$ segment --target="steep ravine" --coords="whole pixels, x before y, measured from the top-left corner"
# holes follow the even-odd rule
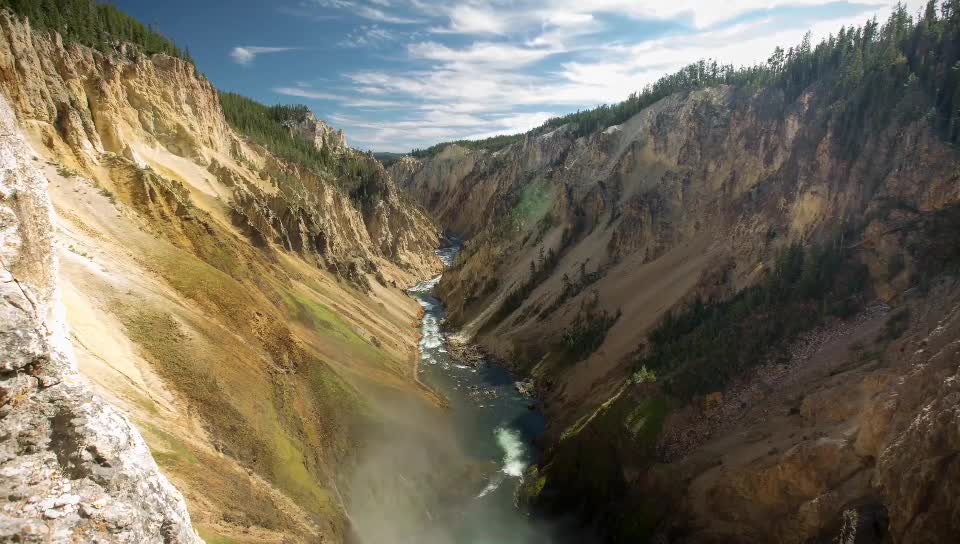
[[[448,230],[467,239],[464,255],[437,287],[453,326],[535,381],[548,419],[545,461],[528,474],[524,501],[542,514],[576,513],[615,543],[661,538],[671,541],[816,541],[859,532],[861,541],[889,537],[898,542],[932,541],[956,531],[956,429],[950,425],[960,408],[952,376],[957,374],[954,321],[959,298],[951,275],[957,253],[947,247],[957,231],[960,156],[920,117],[889,115],[879,129],[863,133],[854,146],[837,142],[833,98],[813,87],[789,101],[779,89],[718,87],[670,95],[620,125],[578,138],[572,125],[530,134],[493,154],[452,145],[425,159],[405,157],[389,167],[394,176]],[[664,376],[641,373],[638,365],[651,347],[650,333],[668,315],[692,307],[695,301],[736,301],[749,287],[773,285],[790,247],[838,256],[844,281],[866,286],[848,301],[842,288],[832,295],[836,303],[855,305],[859,312],[812,310],[828,317],[786,345],[766,345],[769,364],[743,371],[711,390],[696,369]],[[746,316],[743,321],[757,327],[761,316]],[[712,355],[721,370],[725,353]]]
[[[6,12],[0,12],[0,90],[11,111],[4,118],[4,208],[14,210],[2,228],[22,244],[5,245],[5,284],[11,288],[3,342],[23,343],[24,360],[2,371],[2,539],[43,542],[105,531],[136,542],[190,542],[198,535],[215,542],[344,542],[359,537],[351,520],[385,511],[400,491],[410,505],[448,500],[463,457],[438,398],[413,379],[421,308],[404,289],[439,272],[437,229],[378,163],[347,147],[313,116],[288,129],[319,144],[339,146],[332,160],[365,161],[369,174],[362,201],[340,186],[332,167],[328,176],[286,161],[239,135],[226,121],[216,89],[187,62],[162,55],[144,56],[126,45],[107,55],[37,30]],[[56,321],[35,314],[14,292],[20,286],[41,310],[63,308]],[[410,509],[411,523],[426,522],[424,509]],[[47,224],[29,218],[46,217],[48,201],[55,213]],[[431,478],[406,478],[408,470]]]

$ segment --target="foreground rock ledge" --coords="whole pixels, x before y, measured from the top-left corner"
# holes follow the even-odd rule
[[[160,472],[143,439],[127,418],[95,396],[79,374],[70,353],[56,282],[57,264],[53,250],[53,212],[47,193],[46,180],[33,163],[36,159],[18,131],[14,114],[4,98],[0,97],[0,542],[62,542],[199,543],[182,496]]]

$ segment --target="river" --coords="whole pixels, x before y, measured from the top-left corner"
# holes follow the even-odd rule
[[[448,338],[441,328],[445,316],[443,304],[433,296],[433,289],[439,281],[438,277],[410,289],[410,293],[425,309],[422,325],[420,380],[446,398],[449,402],[458,440],[463,450],[479,463],[499,465],[499,470],[488,477],[484,487],[478,489],[452,530],[457,544],[542,544],[562,542],[550,524],[535,522],[515,507],[515,493],[522,480],[525,469],[536,460],[538,452],[533,443],[544,430],[544,419],[541,413],[531,408],[531,401],[520,394],[510,373],[501,367],[485,362],[475,366],[460,364],[448,354]],[[437,252],[448,267],[456,258],[460,248],[453,246]]]

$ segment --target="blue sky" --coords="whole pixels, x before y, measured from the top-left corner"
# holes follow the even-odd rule
[[[351,146],[378,151],[405,151],[443,141],[525,131],[556,115],[618,101],[664,74],[701,58],[715,58],[723,63],[746,64],[766,59],[776,45],[793,46],[809,29],[817,40],[845,25],[860,24],[875,13],[883,19],[894,2],[886,0],[474,0],[455,2],[430,0],[112,0],[117,6],[189,48],[200,68],[219,88],[244,94],[265,103],[304,103],[332,125],[344,129]],[[914,12],[924,1],[914,0],[906,3]]]

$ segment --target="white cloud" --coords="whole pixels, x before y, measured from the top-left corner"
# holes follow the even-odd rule
[[[392,3],[388,0],[371,0],[367,3],[362,1],[346,0],[313,0],[314,3],[321,7],[333,9],[344,10],[363,18],[384,23],[404,25],[422,23],[423,19],[402,16],[384,11],[382,8],[391,7]]]
[[[488,69],[516,68],[542,60],[549,56],[562,52],[561,49],[522,47],[501,43],[477,42],[468,47],[456,49],[434,42],[423,42],[410,45],[408,49],[411,56],[421,59],[464,65],[481,65]]]
[[[272,47],[250,46],[238,46],[233,48],[230,54],[231,58],[237,63],[243,65],[248,65],[252,63],[259,54],[269,54],[290,51],[298,49],[294,47]]]
[[[533,126],[538,126],[551,117],[552,113],[540,112],[485,116],[430,111],[421,116],[415,116],[388,123],[377,123],[353,116],[336,114],[330,117],[331,122],[339,126],[349,127],[349,134],[355,145],[361,148],[369,148],[386,151],[409,151],[410,146],[426,146],[433,142],[467,138],[472,139],[479,139],[501,134],[510,134],[522,132]]]
[[[295,87],[279,87],[273,88],[273,91],[281,95],[312,99],[315,100],[334,100],[338,101],[342,100],[346,100],[346,96],[333,93],[329,93],[320,91],[316,91],[304,86],[297,86]]]
[[[363,6],[425,21],[414,30],[431,30],[431,39],[414,38],[415,34],[378,36],[378,31],[397,32],[389,23],[363,25],[350,34],[351,43],[358,47],[407,39],[406,58],[391,58],[389,64],[373,69],[358,69],[344,74],[336,92],[318,91],[303,86],[275,88],[281,94],[331,102],[341,113],[330,116],[360,147],[399,151],[428,146],[439,141],[522,132],[539,125],[552,116],[580,108],[615,102],[683,65],[707,58],[739,66],[764,61],[777,45],[787,47],[798,43],[811,21],[790,19],[772,8],[823,5],[830,0],[730,0],[721,4],[692,0],[542,0],[470,0],[453,4],[436,0],[344,0],[312,0],[339,5],[359,14]],[[610,17],[679,20],[688,24],[656,39],[629,39],[622,31],[615,42],[606,33]],[[883,19],[893,0],[852,0],[881,2],[881,6],[860,4],[842,12],[857,15],[815,22],[811,29],[815,41],[844,25],[860,25],[876,10]],[[461,46],[444,35],[453,33],[474,36],[477,40]],[[769,8],[768,14],[731,25],[734,18],[747,13],[761,14]],[[922,0],[910,0],[910,9]]]
[[[471,5],[456,5],[445,9],[449,22],[448,27],[437,27],[432,30],[436,32],[456,33],[465,34],[503,34],[512,28],[508,17],[503,17],[511,10],[504,10],[504,13],[498,13],[491,9],[478,7]]]
[[[354,48],[371,47],[380,46],[388,42],[396,41],[398,37],[396,33],[377,24],[363,25],[351,31],[346,38],[339,43],[342,47]]]
[[[355,13],[360,16],[371,20],[394,24],[415,24],[424,22],[420,19],[405,17],[387,13],[380,9],[367,6],[360,6]]]
[[[833,0],[727,0],[723,1],[681,0],[523,0],[516,1],[496,0],[474,0],[452,3],[441,0],[414,0],[410,4],[426,15],[440,13],[446,20],[446,24],[432,28],[433,32],[478,35],[490,34],[499,35],[527,32],[544,24],[573,26],[588,24],[601,15],[647,20],[684,20],[698,30],[732,20],[747,13],[784,7],[800,7],[826,5]],[[852,0],[851,4],[862,1],[862,5],[893,5],[891,0]],[[922,0],[914,0],[911,4]]]
[[[292,87],[276,87],[272,89],[275,93],[287,96],[303,98],[314,100],[335,101],[342,105],[362,109],[373,109],[404,108],[410,105],[406,102],[363,98],[341,93],[333,93],[322,91],[318,91],[306,86],[299,85]]]

